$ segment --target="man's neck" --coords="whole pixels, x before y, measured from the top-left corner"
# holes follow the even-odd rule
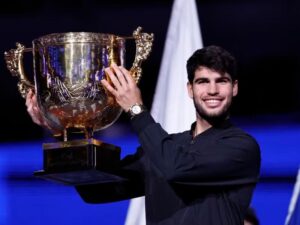
[[[211,127],[212,127],[212,124],[211,124],[206,120],[202,118],[197,118],[196,123],[195,130],[194,128],[193,135],[194,137],[200,134]]]
[[[199,116],[197,116],[195,130],[194,128],[193,135],[194,137],[202,133],[213,126],[217,126],[224,121],[229,118],[229,115],[225,116],[227,117],[221,117],[215,120],[208,120],[203,118]]]

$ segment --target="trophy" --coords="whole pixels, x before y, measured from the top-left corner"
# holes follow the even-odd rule
[[[13,76],[17,76],[19,80],[18,85],[19,91],[24,99],[31,88],[36,92],[38,105],[45,120],[53,130],[55,136],[60,136],[64,139],[55,143],[43,143],[43,169],[34,173],[38,177],[73,185],[120,181],[124,178],[117,175],[120,158],[120,147],[93,138],[94,132],[108,127],[116,121],[123,111],[114,98],[102,85],[100,80],[106,78],[104,69],[114,63],[125,67],[125,40],[134,38],[136,45],[136,53],[130,72],[137,83],[140,79],[142,71],[141,64],[148,57],[152,47],[153,35],[141,32],[142,28],[138,27],[133,33],[132,37],[124,37],[110,34],[82,32],[55,33],[40,37],[32,41],[32,48],[25,48],[23,44],[17,43],[17,48],[5,52],[5,58],[8,68]],[[33,52],[33,64],[34,78],[31,82],[24,72],[23,61],[24,52]],[[70,139],[75,132],[84,134],[82,139]]]

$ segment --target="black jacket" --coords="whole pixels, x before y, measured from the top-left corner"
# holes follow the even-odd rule
[[[205,225],[242,225],[244,213],[250,202],[253,191],[259,175],[260,165],[260,153],[259,146],[253,138],[240,129],[234,126],[228,121],[210,128],[194,138],[191,131],[169,135],[156,123],[147,111],[132,120],[132,124],[139,136],[141,146],[135,155],[131,155],[122,160],[122,168],[119,174],[128,177],[130,181],[116,184],[105,184],[85,186],[78,186],[77,189],[84,200],[91,203],[106,202],[125,199],[145,195],[146,207],[146,217],[147,225],[194,225],[198,224]]]

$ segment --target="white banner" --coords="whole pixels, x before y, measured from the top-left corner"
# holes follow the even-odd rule
[[[203,47],[196,5],[195,0],[175,0],[173,6],[166,39],[165,44],[164,51],[152,107],[151,113],[155,120],[160,123],[167,132],[172,133],[180,132],[190,128],[191,123],[195,121],[196,115],[192,100],[189,97],[187,91],[187,80],[186,64],[187,60],[192,54],[196,50]],[[144,197],[131,200],[126,219],[126,225],[145,225],[145,208]]]
[[[288,214],[285,223],[285,225],[300,225],[300,168],[298,171],[297,179],[294,188],[288,211]]]

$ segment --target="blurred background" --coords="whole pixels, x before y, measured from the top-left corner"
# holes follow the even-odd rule
[[[287,211],[300,160],[299,150],[300,126],[300,56],[299,52],[300,28],[300,2],[295,0],[243,0],[239,1],[227,0],[197,0],[197,6],[203,41],[205,46],[213,44],[221,46],[228,50],[237,58],[240,89],[234,104],[232,117],[236,124],[240,126],[256,137],[262,149],[262,170],[261,179],[254,194],[252,204],[261,220],[261,224],[283,224]],[[42,143],[49,141],[49,133],[32,122],[26,111],[25,102],[17,91],[17,77],[12,77],[7,69],[3,58],[0,62],[0,100],[1,104],[0,167],[0,224],[14,225],[19,224],[87,224],[123,224],[129,201],[100,205],[88,205],[83,202],[72,187],[41,180],[32,176],[32,172],[42,168]],[[1,26],[0,47],[1,54],[15,47],[17,41],[30,48],[32,40],[46,34],[64,32],[91,32],[110,33],[128,36],[140,25],[145,32],[154,33],[155,39],[151,55],[143,65],[143,75],[140,83],[145,105],[150,109],[151,107],[173,2],[169,0],[130,0],[126,1],[116,0],[103,1],[89,0],[80,0],[76,2],[68,0],[29,0],[25,1],[12,0],[0,2],[0,22]],[[97,134],[99,139],[121,146],[123,156],[134,151],[138,143],[128,124],[127,116],[122,115],[113,126]],[[134,43],[127,42],[127,67],[130,67],[134,53]],[[29,77],[32,73],[32,54],[25,54],[26,71]]]

